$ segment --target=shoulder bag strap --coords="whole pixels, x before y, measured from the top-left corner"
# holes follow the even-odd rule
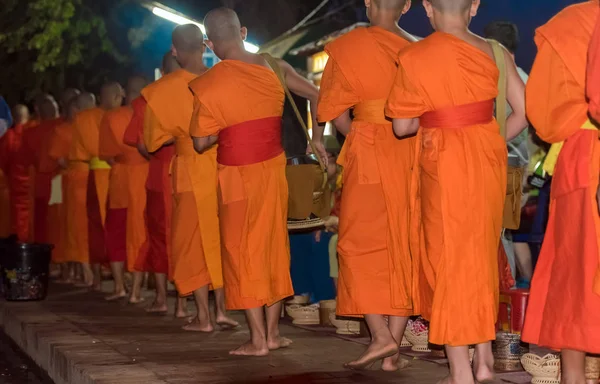
[[[498,89],[499,93],[496,99],[496,119],[500,127],[501,135],[506,138],[507,132],[506,133],[507,110],[507,80],[506,63],[503,49],[498,41],[492,40],[488,40],[493,50],[494,58],[499,71]]]

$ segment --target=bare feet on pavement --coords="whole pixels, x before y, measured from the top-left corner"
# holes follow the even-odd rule
[[[115,301],[126,298],[127,296],[127,292],[125,291],[120,291],[122,292],[115,293],[106,297],[105,298],[106,301]]]
[[[376,342],[372,342],[367,349],[364,354],[354,361],[345,364],[345,368],[356,370],[360,370],[367,369],[377,361],[396,355],[398,352],[398,348],[397,344],[393,340],[388,344],[380,344]]]
[[[210,333],[214,331],[214,328],[210,321],[206,322],[202,322],[197,316],[195,316],[191,319],[190,319],[189,323],[182,327],[183,330],[193,332],[197,332]]]
[[[405,369],[410,366],[410,361],[406,359],[401,358],[399,353],[398,353],[390,357],[383,359],[382,365],[381,369],[386,372],[394,372]]]
[[[158,303],[154,302],[150,307],[146,308],[146,312],[150,314],[167,314],[168,312],[168,307],[166,303]]]
[[[238,322],[224,315],[223,315],[216,317],[216,324],[223,330],[232,330],[237,328],[241,325]]]
[[[277,337],[271,338],[267,340],[267,346],[270,351],[286,348],[288,348],[293,342],[293,341],[289,339],[284,337],[279,336]]]
[[[248,341],[248,342],[244,344],[236,349],[229,352],[230,355],[237,356],[257,356],[255,357],[267,356],[269,353],[269,349],[266,342],[255,345],[252,341]]]

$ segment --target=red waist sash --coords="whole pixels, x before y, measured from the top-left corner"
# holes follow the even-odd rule
[[[462,128],[470,126],[490,123],[493,119],[494,107],[494,99],[473,103],[449,107],[436,110],[424,113],[420,118],[420,126],[424,128],[446,128],[453,129]]]
[[[245,122],[228,127],[220,131],[217,152],[217,160],[219,164],[230,166],[243,166],[262,162],[274,158],[284,152],[281,141],[281,126],[282,122],[280,116],[274,116]]]

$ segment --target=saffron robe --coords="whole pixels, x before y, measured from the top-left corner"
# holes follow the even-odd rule
[[[144,142],[149,152],[157,151],[170,140],[175,139],[176,156],[173,162],[172,178],[173,182],[174,203],[172,219],[172,244],[173,278],[180,295],[186,295],[210,283],[214,289],[223,287],[221,260],[221,248],[217,207],[217,177],[216,148],[201,155],[195,151],[189,132],[189,126],[193,110],[193,98],[187,84],[197,76],[182,69],[167,75],[144,89],[141,93],[148,104],[144,120]]]
[[[501,234],[506,185],[507,153],[505,140],[500,134],[498,125],[491,115],[493,100],[497,96],[499,72],[493,59],[489,55],[452,35],[438,32],[404,50],[399,55],[399,68],[393,89],[389,96],[386,113],[389,117],[404,119],[421,117],[424,113],[480,102],[490,102],[489,123],[470,125],[460,123],[470,118],[459,114],[444,125],[457,124],[459,128],[421,128],[417,138],[419,155],[414,169],[419,182],[412,191],[411,219],[415,226],[411,232],[411,249],[420,262],[414,276],[420,289],[415,294],[416,311],[430,321],[429,342],[440,345],[461,346],[486,342],[494,339],[499,300],[498,251]]]
[[[125,132],[133,117],[133,107],[127,106],[106,113],[101,127],[100,142],[100,158],[115,158],[115,163],[111,169],[111,184],[109,190],[109,209],[125,209],[126,214],[124,222],[126,226],[125,237],[127,267],[129,271],[135,271],[134,267],[140,251],[146,240],[146,232],[144,214],[146,204],[145,193],[145,185],[148,173],[148,161],[135,149],[123,143]]]
[[[249,309],[273,304],[294,294],[290,276],[290,257],[287,221],[288,188],[285,173],[286,160],[283,152],[276,157],[266,161],[240,166],[227,166],[220,163],[218,169],[219,193],[219,214],[223,247],[223,272],[225,284],[226,308],[233,310]],[[190,83],[195,99],[194,115],[188,132],[194,137],[216,136],[222,130],[230,126],[263,118],[279,117],[283,114],[284,92],[275,73],[268,68],[231,60],[226,60],[219,63],[208,72]]]
[[[110,174],[110,167],[105,163],[99,160],[99,143],[100,127],[105,111],[99,108],[95,108],[79,112],[75,117],[73,141],[68,160],[89,163],[89,169],[86,199],[86,208],[88,220],[88,238],[89,258],[91,263],[103,263],[107,261],[104,224],[105,224]]]
[[[557,160],[553,176],[549,219],[544,241],[532,281],[530,297],[522,340],[558,350],[571,349],[600,354],[600,279],[599,258],[600,220],[596,198],[600,168],[600,145],[596,128],[588,119],[588,105],[585,92],[587,54],[598,13],[598,1],[590,1],[568,7],[536,31],[537,55],[526,90],[527,114],[541,139],[551,143],[564,143]]]
[[[89,263],[88,228],[86,206],[87,184],[89,169],[88,163],[73,161],[67,161],[67,168],[63,173],[63,215],[64,249],[63,262],[70,262]],[[63,159],[67,160],[71,149],[74,129],[73,122],[65,121],[55,129],[54,134],[50,140],[49,151],[49,156],[55,160]]]
[[[356,29],[327,45],[325,49],[329,58],[321,83],[318,111],[318,119],[323,122],[333,120],[352,107],[355,118],[338,162],[344,169],[344,187],[342,192],[338,248],[339,268],[337,313],[343,315],[381,314],[385,315],[408,316],[413,314],[412,295],[412,265],[409,244],[409,203],[411,172],[416,142],[414,138],[399,140],[394,135],[391,124],[385,117],[384,108],[396,74],[398,53],[411,43],[401,37],[379,27]],[[365,57],[355,56],[358,49]]]

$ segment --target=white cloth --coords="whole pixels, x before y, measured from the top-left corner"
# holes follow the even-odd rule
[[[8,121],[4,119],[0,119],[0,138],[7,132],[8,128]]]
[[[61,204],[63,203],[62,180],[62,176],[63,175],[59,174],[52,179],[51,184],[51,194],[49,202],[49,206]]]

